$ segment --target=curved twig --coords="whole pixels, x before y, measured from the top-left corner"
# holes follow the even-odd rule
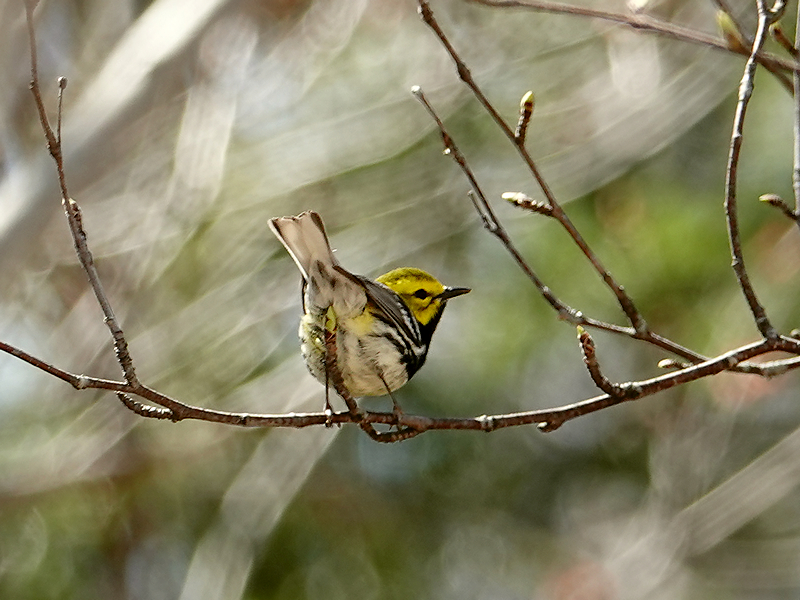
[[[768,318],[764,307],[760,304],[747,272],[742,251],[740,231],[738,222],[737,191],[737,180],[739,159],[743,138],[744,121],[748,105],[754,89],[754,80],[757,63],[756,57],[765,42],[770,24],[776,19],[776,13],[766,7],[765,0],[757,0],[759,16],[757,30],[750,56],[746,64],[739,88],[738,99],[735,112],[726,170],[725,191],[725,211],[733,269],[757,326],[763,337],[769,339],[775,339],[778,334]]]

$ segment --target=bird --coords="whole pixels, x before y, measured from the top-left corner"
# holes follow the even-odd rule
[[[351,398],[390,395],[396,412],[402,412],[393,394],[409,380],[425,363],[432,337],[448,301],[472,290],[464,287],[448,287],[422,269],[411,267],[396,268],[374,279],[352,273],[340,265],[331,248],[322,218],[315,211],[306,211],[298,215],[273,218],[269,221],[270,228],[290,254],[302,274],[302,314],[299,330],[302,356],[311,374],[326,387],[326,412],[331,410],[327,392],[332,382],[339,395],[349,394]]]

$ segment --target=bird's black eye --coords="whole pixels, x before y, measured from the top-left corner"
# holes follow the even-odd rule
[[[419,289],[413,293],[414,296],[419,299],[424,299],[430,296],[429,292],[424,289]]]

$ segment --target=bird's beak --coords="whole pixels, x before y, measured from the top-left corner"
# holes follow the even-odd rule
[[[442,293],[438,295],[438,299],[446,300],[458,296],[465,294],[471,291],[471,288],[455,287],[447,287]]]

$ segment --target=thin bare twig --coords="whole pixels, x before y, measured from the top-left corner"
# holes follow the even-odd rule
[[[326,328],[324,332],[326,380],[331,383],[336,391],[342,398],[347,406],[348,410],[355,415],[359,414],[360,410],[356,402],[349,393],[344,383],[343,377],[337,363],[336,332]],[[327,411],[330,406],[326,406]]]
[[[749,52],[746,46],[730,45],[724,40],[702,32],[670,23],[649,15],[638,13],[618,13],[546,0],[471,0],[476,3],[499,8],[516,8],[581,17],[594,18],[630,27],[638,31],[648,32],[681,41],[702,45],[716,49],[747,56]],[[757,60],[778,79],[787,91],[791,93],[792,87],[790,79],[785,76],[785,71],[792,72],[800,67],[795,63],[762,51],[757,54]],[[749,39],[743,35],[746,44],[749,46]],[[739,22],[734,21],[740,30]],[[725,3],[717,2],[719,6]]]
[[[637,333],[637,336],[644,338],[648,337],[648,325],[624,289],[614,278],[591,249],[558,202],[528,151],[523,140],[518,139],[515,133],[493,106],[473,78],[470,71],[459,55],[438,23],[427,0],[418,0],[418,10],[422,19],[435,34],[454,62],[458,75],[502,131],[513,144],[543,193],[552,210],[552,217],[558,220],[607,286],[614,294],[622,310]]]
[[[437,125],[445,148],[445,154],[450,155],[465,175],[472,189],[469,196],[485,227],[490,233],[499,239],[521,269],[531,281],[543,297],[557,313],[558,318],[577,326],[589,327],[641,340],[670,352],[695,364],[706,362],[709,358],[682,346],[649,330],[644,337],[632,327],[623,327],[589,317],[560,300],[540,278],[516,248],[502,224],[497,218],[466,160],[436,111],[418,86],[414,86],[411,92],[420,101]],[[759,373],[764,365],[743,363],[732,368],[736,372]],[[519,198],[515,192],[506,197],[516,203],[526,204],[525,197]],[[536,212],[547,214],[550,206],[547,210],[537,208]]]
[[[742,23],[728,4],[726,0],[713,0],[723,17],[718,19],[723,29],[722,33],[728,43],[728,49],[744,56],[749,57],[753,43],[753,39],[746,31]],[[793,92],[791,79],[785,75],[783,65],[778,62],[778,57],[759,51],[756,60],[765,68],[774,75],[789,93]],[[733,28],[732,32],[726,31],[726,24]],[[787,70],[796,71],[796,66]]]
[[[765,339],[775,339],[778,334],[768,319],[764,307],[760,304],[747,272],[742,251],[740,231],[738,222],[737,191],[737,179],[739,159],[743,138],[743,127],[748,104],[753,92],[755,72],[757,64],[756,55],[763,45],[770,25],[776,17],[775,13],[766,7],[765,0],[757,0],[758,8],[758,25],[750,56],[745,66],[739,89],[738,100],[735,112],[726,172],[725,189],[725,211],[733,269],[759,331]]]
[[[793,117],[793,169],[792,176],[795,201],[795,207],[794,212],[797,217],[797,224],[800,229],[800,71],[793,72],[793,90],[794,94]],[[798,5],[796,19],[795,43],[794,44],[795,48],[800,48],[800,5]]]
[[[797,213],[789,207],[789,206],[781,197],[776,194],[768,193],[770,194],[764,194],[759,197],[760,201],[765,203],[778,209],[787,217],[793,221],[797,221],[799,217]]]
[[[48,118],[42,97],[39,80],[35,35],[33,24],[33,0],[26,0],[25,5],[31,57],[31,81],[30,86],[38,112],[41,126],[44,133],[48,149],[56,165],[61,193],[63,208],[67,217],[77,256],[88,278],[93,291],[105,317],[105,322],[111,333],[118,361],[128,382],[135,386],[138,381],[125,337],[102,285],[92,255],[87,244],[87,236],[82,225],[82,217],[80,207],[70,196],[67,188],[63,162],[61,139],[61,114],[63,91],[66,86],[66,78],[59,78],[57,136],[53,131]]]
[[[624,391],[623,387],[610,381],[601,371],[596,355],[596,349],[594,341],[588,332],[583,327],[578,327],[578,338],[581,348],[585,364],[594,383],[600,390],[612,397],[620,397],[624,395]]]
[[[785,49],[789,55],[796,59],[800,57],[800,53],[794,43],[787,37],[779,23],[774,23],[770,28],[770,33],[775,41]]]
[[[482,220],[484,227],[501,241],[521,269],[531,281],[543,297],[558,314],[560,318],[578,324],[581,317],[579,313],[559,300],[537,275],[513,244],[507,232],[498,219],[475,177],[465,158],[447,131],[443,123],[419,86],[414,86],[410,92],[418,99],[438,126],[445,149],[445,154],[450,155],[459,166],[469,182],[472,191],[469,196]]]
[[[506,192],[501,195],[502,199],[506,200],[513,205],[522,209],[546,216],[552,216],[552,210],[551,206],[543,202],[534,200],[522,192]]]
[[[63,102],[64,90],[66,89],[68,81],[65,77],[59,77],[57,81],[58,83],[58,96],[57,119],[56,135],[55,136],[57,147],[60,149],[62,145],[61,141],[63,106]],[[66,185],[64,184],[64,190],[66,190]]]
[[[128,395],[122,392],[117,392],[116,394],[119,400],[130,410],[136,414],[143,417],[159,419],[174,420],[174,413],[169,409],[145,404],[135,400]]]
[[[711,0],[723,14],[726,15],[735,28],[737,32],[742,38],[744,41],[746,34],[744,26],[741,20],[739,19],[726,0]],[[748,46],[752,46],[752,40],[748,40],[744,43]]]
[[[532,91],[528,91],[522,98],[520,104],[520,110],[518,122],[514,134],[515,139],[517,144],[521,145],[525,144],[528,127],[534,110],[535,99]]]

